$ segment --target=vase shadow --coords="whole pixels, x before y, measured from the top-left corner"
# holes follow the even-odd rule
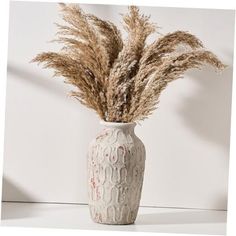
[[[227,211],[216,211],[196,210],[187,210],[189,211],[173,212],[160,213],[142,214],[138,215],[136,223],[138,225],[170,225],[175,224],[173,225],[180,224],[178,225],[187,224],[202,224],[207,223],[205,224],[214,223],[226,223],[227,217]]]

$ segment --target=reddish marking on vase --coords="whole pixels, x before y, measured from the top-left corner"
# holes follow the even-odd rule
[[[96,192],[97,200],[101,199],[100,198],[100,191],[99,193],[98,188],[96,188]]]
[[[108,132],[104,132],[106,133],[103,133],[97,136],[96,139],[96,140],[101,139],[107,136],[108,134]]]

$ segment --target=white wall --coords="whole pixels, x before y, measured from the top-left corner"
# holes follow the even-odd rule
[[[159,108],[151,117],[136,128],[136,132],[146,145],[147,153],[146,168],[142,199],[142,205],[217,209],[227,209],[227,182],[228,172],[232,73],[234,11],[224,10],[215,10],[145,7],[141,7],[142,12],[152,15],[151,19],[162,27],[161,33],[171,32],[179,29],[187,30],[196,35],[201,39],[206,47],[216,53],[228,67],[222,74],[216,74],[211,67],[205,67],[202,71],[190,70],[183,79],[172,83],[162,94]],[[57,4],[50,3],[11,2],[10,21],[7,89],[3,196],[3,200],[8,201],[72,202],[79,203],[87,203],[86,174],[86,153],[88,144],[100,129],[98,118],[90,111],[65,95],[71,89],[60,80],[51,78],[52,71],[42,69],[35,64],[28,63],[39,52],[59,49],[58,45],[46,43],[54,37],[56,29],[52,22],[59,21]],[[120,25],[121,18],[118,13],[126,11],[126,7],[121,6],[91,5],[82,5],[85,10],[112,21]]]

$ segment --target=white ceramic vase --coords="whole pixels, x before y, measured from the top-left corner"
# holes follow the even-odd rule
[[[106,224],[131,224],[135,221],[138,211],[142,188],[145,163],[145,149],[144,145],[134,132],[135,123],[121,123],[105,122],[101,122],[104,128],[91,143],[89,147],[88,158],[88,185],[89,203],[90,215],[94,222]]]

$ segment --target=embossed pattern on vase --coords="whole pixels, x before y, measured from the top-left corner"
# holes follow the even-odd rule
[[[88,156],[88,180],[89,202],[89,206],[91,217],[95,222],[107,224],[130,224],[134,222],[136,218],[138,210],[141,194],[145,162],[145,149],[143,144],[139,138],[134,133],[134,123],[129,126],[119,127],[106,127],[90,145]]]

